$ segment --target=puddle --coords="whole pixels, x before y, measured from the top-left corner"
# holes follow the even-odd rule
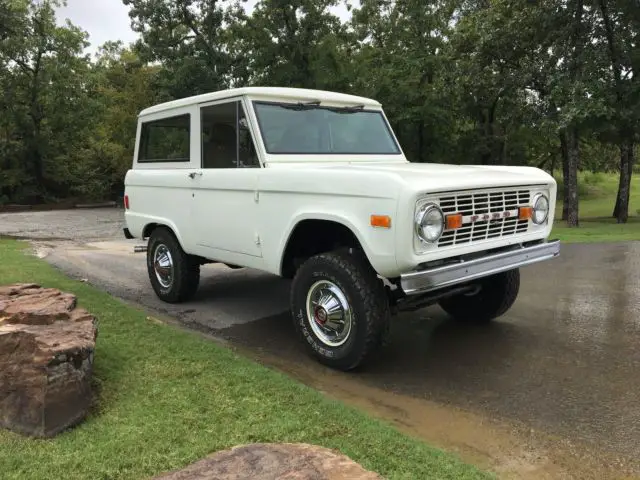
[[[499,420],[450,406],[423,399],[397,394],[367,385],[351,374],[334,371],[323,367],[304,363],[298,363],[234,345],[239,352],[264,364],[277,369],[332,398],[337,399],[390,423],[408,435],[419,438],[436,447],[456,454],[465,462],[493,472],[501,479],[545,480],[550,479],[579,479],[640,478],[632,475],[621,460],[581,445],[531,429],[527,426]]]

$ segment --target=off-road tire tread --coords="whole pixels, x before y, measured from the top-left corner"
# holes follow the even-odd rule
[[[388,299],[382,283],[362,252],[358,250],[344,248],[314,256],[305,262],[298,270],[294,278],[291,293],[291,311],[296,312],[295,299],[296,285],[305,275],[309,275],[326,264],[331,265],[345,273],[363,305],[364,311],[368,312],[367,318],[360,319],[359,328],[365,328],[365,338],[364,345],[355,358],[348,358],[343,361],[334,361],[323,357],[314,352],[321,362],[338,369],[348,371],[366,363],[374,352],[381,346],[387,333],[390,320],[390,311]],[[297,329],[301,337],[302,333]],[[297,324],[294,313],[294,320]],[[306,345],[306,340],[302,339]]]
[[[479,302],[473,297],[457,296],[443,300],[439,302],[440,306],[450,315],[456,319],[464,322],[480,324],[488,322],[503,315],[512,307],[516,300],[519,292],[520,284],[520,274],[518,269],[515,269],[495,275],[484,281],[503,282],[502,291],[494,291],[489,299],[485,298],[484,301]]]
[[[200,265],[196,258],[184,252],[180,244],[172,231],[168,228],[160,227],[153,231],[149,240],[149,255],[151,255],[153,245],[155,239],[159,239],[170,248],[174,263],[174,287],[169,295],[158,295],[160,299],[168,303],[180,303],[190,300],[195,294],[199,286],[200,276]],[[149,262],[147,259],[147,268],[149,269]],[[153,272],[149,271],[150,279]]]
[[[502,316],[512,307],[516,300],[519,292],[520,284],[520,274],[518,269],[505,272],[506,277],[505,286],[505,294],[501,297],[501,301],[498,306],[494,314],[494,318]]]

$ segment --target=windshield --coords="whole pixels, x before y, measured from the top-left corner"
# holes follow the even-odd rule
[[[400,151],[381,112],[373,110],[365,110],[363,105],[348,107],[323,107],[316,102],[308,103],[286,103],[254,102],[254,106],[267,153],[272,154],[373,154],[398,155]]]

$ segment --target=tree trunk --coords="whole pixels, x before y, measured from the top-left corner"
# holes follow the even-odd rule
[[[623,91],[622,70],[623,61],[621,59],[621,53],[617,47],[614,29],[615,22],[609,13],[608,3],[604,0],[600,0],[599,5],[602,17],[609,49],[611,66],[615,83],[616,105],[619,115],[619,122],[618,132],[620,136],[620,169],[619,186],[613,213],[613,217],[617,219],[617,223],[627,223],[629,208],[630,185],[634,160],[633,129],[625,119],[625,115],[620,113],[626,108]],[[637,71],[633,71],[632,81],[636,81]]]
[[[579,147],[579,135],[577,125],[574,123],[566,128],[564,132],[565,136],[564,154],[563,165],[564,191],[563,218],[569,227],[579,227],[578,196],[578,187],[577,176],[580,152]],[[572,44],[574,48],[569,65],[569,75],[574,84],[572,95],[576,101],[582,95],[576,84],[582,76],[581,63],[581,57],[585,39],[582,34],[582,27],[584,8],[584,0],[577,0],[573,24]]]
[[[499,160],[500,158],[499,164],[503,166],[508,164],[507,159],[507,144],[506,135],[500,139],[499,142],[500,147],[499,148]]]
[[[579,155],[579,137],[576,127],[569,127],[566,131],[566,137],[567,157],[566,166],[563,170],[564,178],[564,193],[565,203],[563,207],[563,215],[566,207],[566,222],[569,227],[579,227],[578,186],[577,178]]]
[[[567,179],[569,175],[568,173],[569,159],[568,155],[567,138],[567,134],[564,129],[560,134],[561,152],[562,158],[563,180],[563,201],[562,220],[567,221],[569,203],[568,196]]]
[[[421,163],[425,162],[424,161],[424,156],[423,158],[424,152],[424,120],[420,120],[418,124],[418,161]]]
[[[491,161],[490,147],[489,142],[489,138],[490,134],[489,132],[488,117],[486,112],[484,108],[480,108],[477,119],[478,124],[477,125],[480,141],[481,139],[480,164],[483,165],[489,165]]]
[[[619,214],[620,208],[620,203],[621,191],[623,187],[624,182],[623,181],[623,173],[622,169],[624,168],[623,165],[624,160],[623,159],[623,154],[621,150],[621,168],[619,176],[619,185],[615,203],[612,215],[613,218],[617,218]],[[621,148],[622,150],[622,145]]]
[[[634,159],[634,147],[633,140],[627,139],[620,144],[620,175],[618,192],[614,209],[613,216],[617,219],[617,223],[626,223],[629,215],[629,201],[630,197],[631,181]]]
[[[493,137],[493,126],[486,118],[482,127],[483,139],[483,151],[481,154],[481,165],[493,165],[495,162],[494,154]]]
[[[39,50],[36,57],[30,89],[30,94],[29,115],[31,119],[33,128],[32,133],[27,151],[28,159],[32,166],[32,173],[38,188],[44,193],[45,189],[43,185],[44,181],[43,161],[41,149],[41,130],[43,117],[42,112],[42,107],[40,101],[40,73],[44,52]]]

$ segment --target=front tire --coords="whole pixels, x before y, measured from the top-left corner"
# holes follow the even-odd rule
[[[291,296],[291,307],[295,328],[310,354],[323,364],[344,371],[353,369],[365,363],[373,354],[381,344],[388,327],[390,314],[389,305],[383,285],[364,256],[356,250],[341,249],[337,251],[319,254],[309,259],[300,267],[293,280]]]
[[[516,269],[486,277],[481,280],[478,285],[479,289],[476,293],[469,295],[458,295],[441,300],[439,304],[445,311],[455,319],[464,322],[478,324],[484,324],[505,314],[514,304],[519,292],[520,282],[520,274],[518,269]]]
[[[161,227],[152,232],[148,242],[147,255],[147,268],[150,281],[155,293],[160,299],[168,303],[179,303],[189,300],[196,292],[199,285],[200,273],[200,264],[190,255],[184,252],[173,233],[168,229]]]

